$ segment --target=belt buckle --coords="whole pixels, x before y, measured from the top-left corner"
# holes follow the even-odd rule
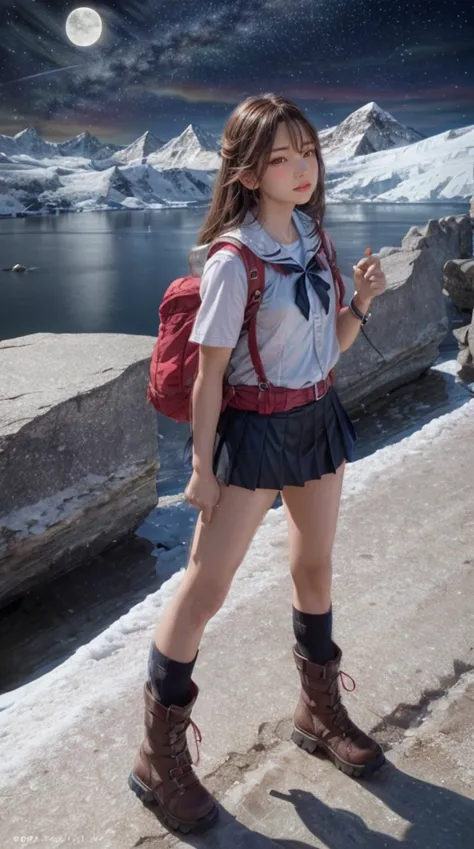
[[[316,396],[316,400],[320,400],[326,394],[327,390],[327,380],[323,379],[316,384],[315,389]]]

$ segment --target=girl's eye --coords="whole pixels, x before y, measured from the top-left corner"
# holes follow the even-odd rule
[[[271,165],[276,164],[277,164],[284,161],[284,157],[278,157],[278,158],[271,160],[270,163]]]
[[[307,150],[305,154],[305,156],[310,155],[315,155],[316,152],[314,148],[310,148],[312,149]]]

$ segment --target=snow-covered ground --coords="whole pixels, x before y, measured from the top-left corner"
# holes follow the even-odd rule
[[[215,176],[220,164],[218,139],[197,126],[189,125],[181,135],[165,143],[148,131],[126,148],[104,144],[87,132],[60,144],[44,141],[31,127],[12,137],[0,136],[0,215],[14,215],[23,211],[35,213],[57,209],[76,211],[126,208],[131,209],[208,204]],[[372,102],[348,116],[340,125],[320,131],[320,135],[327,173],[327,199],[332,202],[385,202],[402,203],[463,201],[474,195],[474,126],[456,129],[425,139],[416,130],[403,126],[391,115]]]
[[[188,538],[196,514],[184,503],[177,503],[164,508],[147,520],[149,538],[159,538],[165,524],[179,544],[168,551],[159,553],[161,568],[168,569],[171,576],[156,592],[151,594],[54,670],[35,681],[0,697],[0,737],[7,741],[0,767],[0,783],[8,783],[9,777],[18,772],[39,749],[47,749],[50,742],[98,704],[116,699],[130,687],[137,676],[137,661],[145,669],[149,641],[156,621],[181,581],[187,548],[181,543]],[[449,441],[451,432],[463,421],[474,425],[474,400],[464,403],[448,413],[435,418],[415,432],[398,442],[388,445],[350,465],[346,471],[343,500],[353,499],[401,464],[410,463],[411,458],[427,451],[438,438]],[[235,608],[261,593],[266,595],[281,578],[280,569],[274,568],[273,545],[286,533],[284,512],[282,508],[269,511],[257,534],[246,558],[235,578],[231,592],[223,608],[208,626],[206,634],[219,627]],[[453,366],[448,362],[439,367],[449,375]]]

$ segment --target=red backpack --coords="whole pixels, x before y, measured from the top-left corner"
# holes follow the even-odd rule
[[[200,277],[187,276],[174,280],[166,290],[159,309],[160,325],[150,365],[150,378],[147,389],[147,398],[158,412],[178,422],[188,422],[192,420],[191,409],[193,384],[198,370],[199,345],[188,340],[201,302],[200,293]],[[208,259],[218,250],[224,247],[241,257],[247,273],[248,283],[248,296],[242,328],[249,332],[249,349],[259,382],[266,379],[262,363],[259,355],[256,334],[256,315],[262,299],[265,283],[265,262],[258,257],[245,245],[229,238],[213,244],[208,254]],[[334,262],[334,246],[323,229],[322,244],[338,289],[338,307],[342,306],[344,288],[339,272]]]
[[[160,325],[150,365],[150,378],[147,390],[147,398],[157,411],[178,422],[191,422],[191,405],[193,384],[198,370],[199,345],[188,340],[201,302],[200,293],[200,278],[195,276],[187,276],[174,280],[166,290],[159,309]],[[262,298],[265,281],[265,263],[260,259],[246,246],[237,241],[225,239],[212,245],[208,254],[208,258],[218,250],[224,247],[241,257],[247,272],[248,284],[248,296],[243,325],[243,329],[248,329],[258,310]]]

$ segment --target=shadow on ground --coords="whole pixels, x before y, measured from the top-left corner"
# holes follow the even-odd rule
[[[467,849],[473,845],[474,825],[474,801],[453,791],[410,776],[389,762],[378,775],[370,780],[358,783],[363,790],[377,799],[386,807],[384,822],[393,821],[393,814],[406,822],[405,828],[398,820],[395,827],[403,832],[402,837],[396,837],[368,826],[360,815],[340,808],[331,808],[312,793],[295,788],[286,793],[270,789],[269,797],[282,803],[283,807],[268,800],[268,812],[264,815],[265,829],[276,837],[268,837],[256,830],[247,827],[222,809],[218,826],[203,835],[181,836],[181,843],[201,849],[264,849],[306,849],[323,846],[327,849],[349,849],[354,846],[363,849]],[[284,832],[287,826],[293,834],[301,828],[304,839],[285,839]],[[370,810],[373,822],[375,805],[373,799],[361,799],[361,805]],[[299,822],[294,822],[293,811],[297,814]]]

